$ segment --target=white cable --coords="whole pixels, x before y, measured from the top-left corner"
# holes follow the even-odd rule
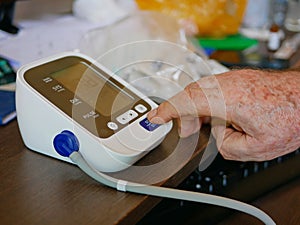
[[[115,188],[120,191],[126,191],[140,194],[144,194],[153,196],[171,198],[175,199],[191,201],[210,204],[229,208],[237,210],[251,215],[257,218],[263,222],[267,225],[276,225],[276,224],[271,217],[261,210],[251,205],[235,200],[223,197],[207,194],[195,192],[181,190],[163,187],[153,186],[120,180],[114,178],[100,172],[95,169],[88,164],[79,152],[74,152],[70,155],[70,159],[82,169],[86,173],[94,179],[99,182],[105,185],[110,187]]]
[[[175,199],[191,201],[210,204],[229,208],[237,210],[251,215],[257,218],[263,222],[267,225],[275,225],[275,222],[265,213],[261,210],[251,205],[235,200],[228,198],[207,194],[195,192],[181,190],[169,188],[153,186],[130,186],[129,187],[130,183],[128,183],[126,191],[137,193],[150,195],[154,196],[171,198]]]

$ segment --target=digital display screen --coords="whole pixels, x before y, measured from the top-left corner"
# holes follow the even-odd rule
[[[103,75],[100,71],[96,70],[92,67],[83,62],[79,62],[75,64],[56,72],[49,75],[56,80],[66,88],[72,92],[78,97],[91,106],[95,108],[95,110],[104,116],[109,116],[116,113],[125,108],[127,109],[134,104],[134,97],[127,93],[125,89],[118,85],[114,83],[107,77]]]

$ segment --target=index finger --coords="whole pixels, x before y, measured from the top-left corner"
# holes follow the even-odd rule
[[[210,77],[204,78],[196,82],[189,84],[185,89],[174,96],[167,101],[162,103],[158,108],[148,113],[148,118],[150,122],[160,124],[165,123],[173,119],[176,119],[185,116],[201,117],[206,116],[215,116],[225,118],[224,99],[220,88],[217,80],[214,76]]]

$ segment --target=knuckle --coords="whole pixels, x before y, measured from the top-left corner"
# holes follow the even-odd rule
[[[197,82],[193,82],[191,83],[184,88],[185,93],[187,94],[188,98],[192,100],[192,101],[195,100],[195,91],[196,89],[200,89],[200,88]]]

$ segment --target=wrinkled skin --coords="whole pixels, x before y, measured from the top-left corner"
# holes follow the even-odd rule
[[[217,145],[220,153],[227,159],[246,161],[254,160],[259,161],[269,160],[296,150],[300,145],[300,71],[296,69],[287,71],[270,71],[245,69],[243,70],[233,70],[219,75],[203,78],[187,86],[184,90],[173,97],[148,114],[148,118],[151,122],[160,124],[167,122],[172,119],[180,119],[180,135],[184,137],[188,136],[200,129],[202,123],[207,120],[207,117],[211,118],[212,132],[217,141]]]

